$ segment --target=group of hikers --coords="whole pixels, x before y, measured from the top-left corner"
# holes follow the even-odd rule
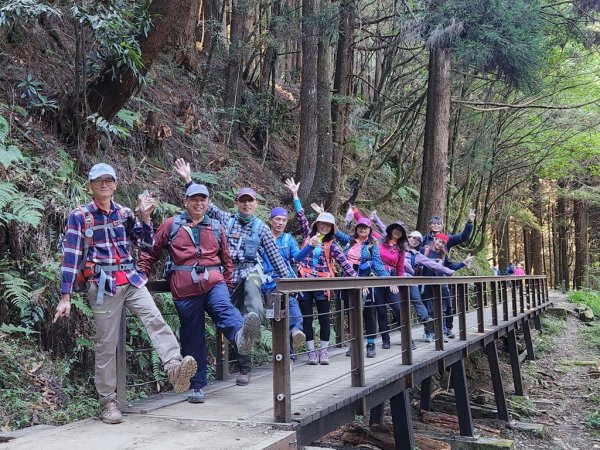
[[[237,347],[239,371],[235,384],[243,386],[250,382],[252,367],[250,355],[253,344],[261,335],[261,324],[266,321],[264,298],[276,288],[276,278],[330,278],[341,272],[341,276],[449,276],[472,262],[471,254],[460,262],[451,262],[447,253],[454,246],[466,241],[472,232],[475,210],[471,210],[462,234],[449,235],[443,233],[444,223],[440,217],[432,217],[425,235],[415,230],[410,232],[401,220],[385,226],[375,212],[366,217],[352,205],[345,218],[348,226],[355,222],[350,235],[339,229],[334,215],[313,204],[319,216],[310,224],[298,195],[300,184],[289,178],[284,184],[293,196],[293,207],[301,232],[301,243],[285,231],[289,218],[289,211],[283,206],[272,207],[268,224],[257,218],[258,196],[251,187],[238,189],[235,198],[235,213],[219,209],[212,201],[207,187],[192,180],[190,164],[179,158],[173,167],[186,183],[182,212],[166,219],[154,230],[150,217],[156,206],[156,200],[146,192],[138,197],[137,216],[130,209],[114,202],[113,195],[117,187],[117,175],[112,167],[103,163],[94,165],[87,176],[92,200],[74,209],[68,217],[63,246],[61,296],[53,321],[70,315],[72,292],[86,291],[96,327],[95,348],[95,385],[100,398],[100,416],[105,423],[121,423],[122,417],[116,397],[116,352],[120,320],[124,306],[136,314],[144,324],[176,392],[188,392],[188,402],[204,403],[208,368],[205,334],[205,313],[209,316],[226,338]],[[293,357],[296,350],[305,345],[308,365],[329,365],[330,331],[330,292],[312,291],[289,296],[289,335]],[[387,306],[391,307],[396,317],[400,316],[400,298],[398,286],[373,288],[364,293],[364,317],[367,357],[376,358],[376,336],[380,333],[382,349],[391,349]],[[169,283],[180,322],[180,348],[172,330],[165,322],[145,285],[165,249],[168,253],[163,272]],[[430,286],[410,286],[410,299],[419,321],[424,324],[424,340],[433,342],[433,292]],[[452,302],[448,286],[443,285],[444,340],[454,338]],[[319,327],[317,345],[313,326],[315,308]],[[132,243],[139,247],[139,261],[135,261],[130,247]]]

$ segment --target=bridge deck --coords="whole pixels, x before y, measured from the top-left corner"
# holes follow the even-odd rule
[[[442,351],[436,351],[434,343],[425,343],[422,339],[422,325],[413,326],[412,335],[418,347],[413,353],[413,365],[402,365],[402,351],[399,332],[391,332],[392,348],[384,351],[377,342],[377,358],[366,358],[365,387],[351,387],[350,374],[350,358],[345,356],[346,348],[334,349],[330,352],[331,365],[327,366],[308,366],[304,355],[295,363],[291,376],[292,408],[292,424],[274,424],[273,385],[271,367],[254,368],[251,385],[243,387],[236,386],[234,375],[223,381],[212,381],[205,390],[207,397],[205,404],[188,404],[185,396],[168,393],[126,405],[124,423],[114,427],[102,424],[99,420],[89,419],[16,439],[0,445],[0,448],[102,448],[127,448],[139,445],[151,448],[173,444],[178,448],[193,448],[205,443],[209,448],[288,448],[288,442],[297,439],[304,444],[355,417],[357,401],[364,399],[364,404],[368,410],[402,391],[406,385],[418,382],[506,333],[520,322],[539,313],[548,306],[544,305],[503,321],[500,313],[498,327],[491,326],[491,307],[485,308],[485,333],[477,333],[476,310],[467,314],[467,340],[451,339]],[[455,332],[458,325],[455,317]],[[56,440],[56,447],[50,444]]]

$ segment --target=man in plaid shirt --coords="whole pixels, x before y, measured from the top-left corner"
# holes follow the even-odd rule
[[[236,195],[237,212],[233,213],[221,210],[211,202],[207,212],[208,216],[219,220],[226,231],[228,245],[234,267],[232,279],[234,288],[232,298],[234,305],[241,311],[244,316],[250,312],[255,312],[264,320],[266,316],[263,301],[261,288],[263,281],[263,273],[260,261],[264,253],[280,278],[287,278],[289,274],[288,269],[276,245],[275,240],[269,226],[255,216],[258,204],[255,191],[250,188],[241,188]],[[246,385],[250,382],[252,365],[249,355],[239,355],[237,360],[241,370],[235,382],[239,385]],[[175,169],[186,182],[186,189],[192,184],[190,164],[179,158],[175,163]]]
[[[63,262],[61,270],[61,296],[53,322],[60,318],[69,316],[71,307],[70,297],[75,287],[78,273],[85,267],[88,300],[93,313],[96,327],[95,350],[95,383],[100,399],[100,414],[105,423],[120,423],[122,419],[116,398],[116,351],[123,306],[127,307],[142,320],[163,363],[170,380],[177,392],[185,392],[189,387],[191,377],[196,373],[197,365],[193,357],[187,356],[183,359],[175,336],[162,317],[145,285],[147,281],[146,276],[137,270],[134,259],[130,251],[130,241],[146,247],[153,247],[153,229],[150,217],[156,205],[151,196],[137,199],[142,223],[137,220],[131,210],[113,201],[113,195],[117,185],[116,173],[111,166],[101,163],[93,166],[89,173],[89,187],[93,195],[91,202],[72,211],[68,219],[64,239]]]

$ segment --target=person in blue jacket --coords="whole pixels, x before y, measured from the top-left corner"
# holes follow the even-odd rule
[[[457,263],[450,260],[447,253],[446,248],[448,244],[448,236],[442,233],[438,233],[434,238],[433,244],[424,247],[423,254],[427,257],[434,260],[448,268],[454,271],[470,266],[474,256],[469,254],[463,261]],[[450,291],[448,285],[442,285],[442,313],[445,318],[443,326],[444,337],[444,341],[447,342],[447,338],[454,338],[455,336],[452,330],[453,326],[453,311]],[[437,286],[424,285],[422,298],[430,317],[434,317],[433,292],[433,288],[437,288]],[[446,274],[433,268],[422,266],[422,276],[446,276]],[[429,342],[433,341],[434,335],[433,322],[427,322],[425,325],[425,340]]]
[[[359,276],[370,276],[372,273],[377,276],[390,276],[390,272],[386,270],[380,256],[379,246],[378,242],[372,235],[372,224],[370,219],[362,218],[358,220],[352,236],[345,233],[340,230],[336,232],[335,237],[338,242],[344,247],[344,252],[347,259]],[[375,340],[377,333],[376,307],[374,299],[373,290],[369,289],[368,293],[365,297],[365,307],[363,313],[365,332],[367,339],[366,356],[373,359],[376,355]],[[398,293],[398,286],[391,286],[390,289],[393,293]],[[343,299],[347,291],[342,291],[342,297]],[[387,313],[384,309],[386,316],[384,320],[387,324]]]
[[[270,226],[278,249],[283,259],[289,270],[289,278],[298,278],[293,268],[297,262],[303,259],[310,253],[311,249],[307,247],[301,251],[296,240],[291,234],[284,231],[288,222],[288,211],[282,207],[276,207],[271,210],[270,219]],[[302,346],[305,342],[306,336],[303,330],[303,319],[298,302],[295,296],[289,295],[289,322],[292,359],[295,359],[294,350]],[[275,269],[272,265],[267,255],[263,254],[262,259],[263,269],[266,280],[262,285],[262,291],[266,298],[276,287],[276,279],[279,277]]]
[[[467,222],[463,230],[460,234],[456,234],[448,235],[448,241],[446,245],[446,251],[449,252],[451,248],[462,243],[467,241],[472,233],[476,210],[471,208]],[[422,248],[433,244],[435,235],[439,233],[443,233],[444,225],[443,219],[437,216],[433,216],[429,222],[429,231],[423,237],[422,244]]]

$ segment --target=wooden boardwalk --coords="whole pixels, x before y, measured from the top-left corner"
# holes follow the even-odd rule
[[[377,341],[377,358],[365,358],[364,386],[353,387],[351,380],[351,358],[346,356],[346,348],[335,348],[330,351],[331,365],[310,366],[306,364],[306,355],[301,355],[291,370],[290,380],[292,420],[288,423],[275,423],[273,373],[270,365],[253,369],[251,384],[243,387],[235,386],[235,374],[221,381],[213,381],[205,388],[206,400],[205,404],[190,404],[186,402],[186,395],[162,394],[143,401],[131,402],[124,410],[124,423],[117,426],[105,426],[98,420],[89,419],[52,430],[47,430],[0,444],[0,448],[49,448],[47,439],[52,435],[60,436],[60,448],[82,448],[82,436],[86,436],[84,448],[132,448],[143,441],[142,436],[152,436],[152,440],[143,444],[147,448],[163,448],[169,445],[172,433],[168,432],[172,427],[181,428],[180,424],[188,424],[187,431],[194,443],[176,445],[177,448],[293,448],[296,444],[305,445],[354,418],[357,413],[365,413],[455,363],[471,353],[485,348],[488,344],[524,325],[529,326],[529,320],[535,318],[552,303],[550,299],[504,320],[501,313],[496,326],[491,325],[493,313],[490,306],[483,308],[485,328],[483,333],[478,332],[478,316],[476,310],[466,313],[467,340],[451,339],[442,350],[436,350],[435,343],[426,343],[423,339],[423,325],[415,325],[411,332],[418,349],[412,351],[413,365],[403,365],[399,331],[391,333],[392,348],[384,351]],[[90,436],[101,436],[109,432],[113,441],[90,442]],[[248,442],[250,431],[259,433],[253,442]],[[126,432],[127,428],[139,437],[136,441]],[[167,431],[157,434],[158,430],[166,427]],[[455,317],[455,332],[459,322]]]

